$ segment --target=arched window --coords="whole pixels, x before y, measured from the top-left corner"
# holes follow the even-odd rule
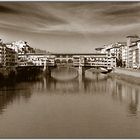
[[[73,60],[72,59],[68,59],[68,63],[73,63]]]
[[[61,60],[57,59],[56,58],[55,63],[60,63],[60,61]]]

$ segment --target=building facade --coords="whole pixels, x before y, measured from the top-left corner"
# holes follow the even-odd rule
[[[122,54],[122,50],[125,49],[121,47],[124,46],[126,46],[126,42],[118,42],[116,43],[111,44],[107,45],[103,45],[105,46],[102,48],[96,48],[97,53],[106,54],[106,55],[108,58],[112,57],[116,58],[115,63],[116,61],[116,66],[122,66],[122,57],[124,57],[124,54]]]
[[[140,40],[138,41],[136,41],[135,44],[134,44],[130,46],[129,47],[129,56],[128,61],[129,59],[128,64],[130,68],[140,68]]]
[[[122,45],[121,48],[121,52],[122,66],[125,67],[126,67],[127,59],[127,45]]]
[[[12,44],[10,48],[11,48],[17,52],[19,54],[33,53],[35,52],[33,48],[29,46],[27,42],[26,41],[18,40],[20,41],[16,41],[12,43],[10,44]]]
[[[55,63],[55,56],[46,54],[44,54],[38,53],[40,54],[33,53],[30,53],[26,54],[19,54],[18,57],[18,66],[39,66],[50,65],[54,65]]]
[[[6,44],[2,43],[0,43],[0,66],[3,67],[12,67],[17,65],[17,53],[12,49],[7,47]]]
[[[126,37],[127,39],[127,56],[126,67],[128,68],[132,68],[133,66],[133,61],[132,63],[133,59],[132,61],[133,58],[134,60],[133,53],[135,53],[133,50],[133,49],[138,47],[136,47],[137,45],[137,41],[139,41],[139,37],[136,35],[130,35]]]
[[[112,55],[108,56],[108,55],[104,53],[105,54],[101,53],[94,53],[96,54],[82,55],[84,56],[78,55],[74,55],[73,58],[73,65],[76,66],[82,65],[83,66],[89,66],[102,67],[106,67],[110,69],[111,68],[116,67],[116,57],[115,57]]]

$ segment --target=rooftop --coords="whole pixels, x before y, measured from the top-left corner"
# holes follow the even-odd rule
[[[139,36],[137,35],[130,35],[126,36],[126,38],[139,38]]]
[[[19,54],[22,55],[107,55],[103,53],[27,53],[25,54]]]
[[[133,47],[137,45],[138,42],[140,42],[140,40],[139,40],[132,42],[136,44],[134,44],[129,46],[129,47]]]
[[[103,47],[98,47],[100,48],[95,48],[95,50],[101,50],[105,48]]]

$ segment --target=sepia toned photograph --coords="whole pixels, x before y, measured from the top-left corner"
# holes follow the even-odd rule
[[[140,138],[140,1],[0,1],[0,139],[5,138],[11,138],[18,139],[22,138],[69,139],[77,138],[75,139],[121,138]]]

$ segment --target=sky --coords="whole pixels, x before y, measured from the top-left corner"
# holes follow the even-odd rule
[[[103,47],[104,45],[122,41],[122,42],[126,41],[126,35],[140,35],[140,2],[112,2],[108,1],[104,2],[97,2],[93,1],[88,2],[84,1],[80,2],[53,2],[44,2],[46,1],[38,2],[31,2],[0,2],[0,38],[5,42],[11,42],[19,40],[27,41],[30,46],[34,48],[38,48],[46,50],[46,51],[64,53],[89,53],[94,52],[94,48]]]

